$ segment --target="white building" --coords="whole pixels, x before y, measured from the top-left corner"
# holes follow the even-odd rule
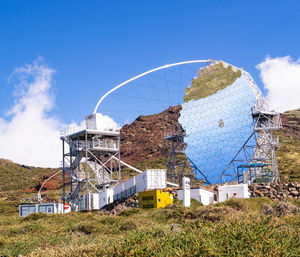
[[[231,198],[249,198],[250,196],[250,194],[248,190],[248,184],[238,184],[236,185],[229,185],[219,186],[218,189],[218,200],[219,202],[223,202]]]
[[[204,205],[214,204],[214,193],[205,189],[197,188],[192,188],[191,191],[191,198],[192,198],[200,202]],[[183,200],[183,190],[177,190],[178,199],[181,200]]]

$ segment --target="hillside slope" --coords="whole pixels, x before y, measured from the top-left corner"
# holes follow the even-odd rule
[[[281,146],[277,154],[278,165],[281,178],[284,180],[296,181],[300,181],[300,108],[299,110],[290,111],[283,113],[281,117],[283,125],[283,129],[281,133],[279,133],[280,141]]]
[[[40,182],[43,178],[49,176],[59,170],[58,169],[44,168],[35,167],[22,165],[23,164],[18,164],[14,163],[10,160],[0,159],[0,197],[3,197],[22,194],[25,191],[31,191],[27,189],[36,187]],[[53,186],[60,182],[59,180],[50,182],[48,186],[53,185]]]

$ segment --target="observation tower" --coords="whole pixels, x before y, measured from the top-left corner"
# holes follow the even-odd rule
[[[85,194],[86,208],[89,211],[92,192],[93,193],[98,193],[102,190],[110,188],[121,181],[120,150],[120,131],[117,129],[106,129],[100,130],[98,125],[99,125],[97,114],[86,116],[85,122],[86,128],[78,131],[61,136],[62,143],[63,161],[63,201],[68,203],[74,208],[79,205],[79,199]],[[70,178],[70,183],[66,183],[66,173]]]

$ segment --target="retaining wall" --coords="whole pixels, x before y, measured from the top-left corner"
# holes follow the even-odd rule
[[[281,200],[285,198],[298,199],[300,199],[300,184],[299,182],[295,183],[289,182],[291,183],[283,183],[263,184],[253,184],[249,185],[249,192],[251,193],[251,197],[268,197],[272,199],[277,199]]]

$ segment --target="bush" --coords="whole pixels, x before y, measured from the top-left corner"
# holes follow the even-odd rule
[[[246,208],[246,206],[245,201],[244,201],[240,199],[236,199],[232,198],[228,200],[223,203],[224,206],[227,206],[232,208],[238,211],[243,210],[243,212]]]
[[[120,225],[119,229],[122,231],[127,231],[131,230],[136,229],[137,226],[136,225],[133,221],[129,220],[129,221],[124,222]]]
[[[29,221],[41,219],[46,217],[48,216],[44,213],[33,213],[23,218],[23,221]]]
[[[106,216],[104,217],[99,221],[103,224],[109,225],[113,225],[117,223],[119,221],[115,218],[110,216]]]
[[[207,206],[203,206],[193,210],[193,209],[188,210],[184,215],[185,218],[190,219],[202,219],[213,222],[219,222],[226,214],[236,212],[230,208],[224,206],[218,207]]]
[[[71,230],[73,232],[79,232],[84,234],[89,235],[97,230],[97,228],[95,226],[83,224],[79,224],[81,225],[78,225]]]
[[[136,208],[132,208],[134,209],[129,209],[125,210],[118,214],[121,216],[130,216],[134,214],[136,214],[140,212],[140,209]]]
[[[204,206],[202,203],[195,199],[191,198],[191,206],[192,208],[196,208],[202,206]]]

